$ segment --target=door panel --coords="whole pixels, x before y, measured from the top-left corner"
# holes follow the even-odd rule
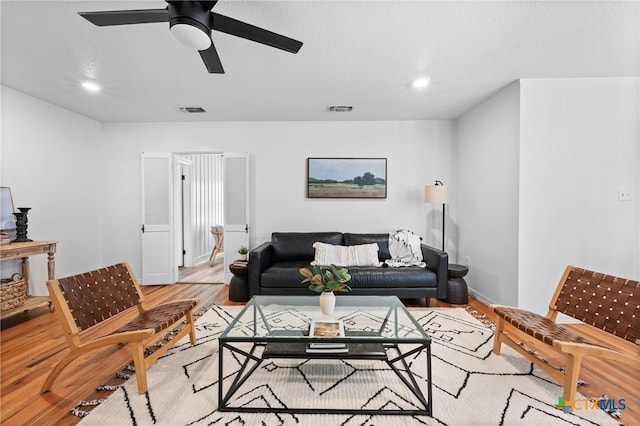
[[[175,282],[176,269],[174,265],[173,250],[174,245],[172,223],[173,218],[171,156],[167,153],[142,153],[142,275],[141,284],[166,284]]]
[[[248,155],[242,154],[224,153],[224,260],[225,282],[229,283],[232,276],[228,268],[229,264],[239,257],[237,250],[242,246],[249,246],[249,178]]]

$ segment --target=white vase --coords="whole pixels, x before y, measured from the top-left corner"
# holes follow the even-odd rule
[[[321,310],[324,315],[329,315],[333,314],[335,307],[335,294],[332,292],[322,292],[319,298],[319,302]]]
[[[247,254],[240,254],[240,260],[242,261],[246,261],[247,257]]]

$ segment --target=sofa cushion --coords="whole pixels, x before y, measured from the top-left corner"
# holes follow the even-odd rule
[[[389,251],[389,234],[384,233],[380,234],[372,233],[344,233],[344,244],[348,246],[366,244],[373,243],[377,243],[379,247],[378,256],[380,261],[384,261],[391,258]]]
[[[275,256],[275,261],[286,261],[307,260],[307,263],[313,260],[315,251],[312,245],[318,241],[330,244],[342,244],[343,238],[341,233],[335,232],[302,233],[288,232],[274,232],[272,235],[272,249]]]
[[[333,245],[320,242],[315,242],[313,246],[315,250],[315,254],[314,261],[310,264],[321,266],[328,266],[332,265],[348,267],[353,266],[381,266],[382,264],[378,258],[378,245],[375,243],[349,246]]]
[[[311,268],[309,261],[285,261],[275,263],[261,274],[260,283],[261,287],[296,287],[307,288],[309,284],[303,284],[300,282],[304,279],[299,274],[299,269],[304,267]]]
[[[415,288],[436,287],[437,277],[435,273],[425,268],[415,267],[392,268],[388,267],[352,267],[348,269],[352,278],[348,285],[353,289],[374,289]],[[278,262],[262,273],[260,281],[262,287],[269,288],[284,288],[307,289],[309,285],[301,283],[302,279],[298,272],[301,267],[311,268],[309,262],[301,261],[287,261],[285,262]],[[309,294],[317,294],[308,290]]]
[[[413,267],[394,268],[388,267],[357,267],[349,268],[349,272],[351,276],[351,280],[348,284],[352,289],[357,288],[392,288],[396,287],[409,288],[437,287],[437,276],[433,271],[423,268],[411,266]]]

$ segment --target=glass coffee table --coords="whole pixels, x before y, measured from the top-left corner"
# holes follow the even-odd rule
[[[219,350],[218,411],[317,414],[355,414],[414,415],[432,416],[431,339],[396,296],[336,296],[335,312],[330,316],[324,316],[320,310],[317,296],[254,296],[219,337]],[[274,407],[232,406],[231,399],[264,361],[275,358],[348,361],[355,360],[371,360],[385,362],[416,399],[415,409],[395,408],[380,410],[364,410],[359,407],[347,408],[325,407]],[[344,334],[337,337],[309,337],[310,324],[315,321],[333,322],[338,320],[344,328]],[[415,363],[423,351],[426,355],[427,377],[416,378],[410,369],[408,359]],[[225,354],[227,350],[239,364],[238,370],[230,372],[225,371]],[[311,351],[309,345],[318,343],[337,347]],[[426,398],[421,387],[426,387]]]

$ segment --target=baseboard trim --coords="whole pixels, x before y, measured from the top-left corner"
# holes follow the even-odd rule
[[[487,305],[487,306],[491,304],[496,304],[499,303],[490,298],[477,291],[472,288],[468,288],[469,293],[471,296]]]

